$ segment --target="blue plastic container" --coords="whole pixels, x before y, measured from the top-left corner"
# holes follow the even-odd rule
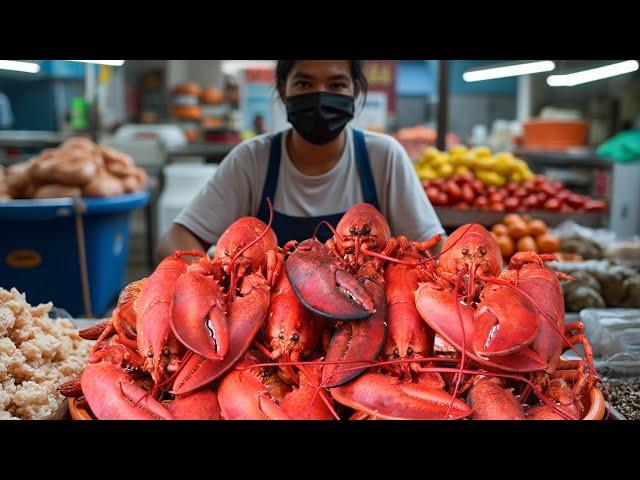
[[[131,212],[147,204],[150,195],[148,190],[109,198],[22,200],[0,201],[0,286],[6,289],[13,287],[26,294],[27,301],[33,305],[50,301],[57,307],[64,308],[75,317],[85,316],[81,280],[80,259],[76,229],[76,212],[81,212],[82,218],[92,312],[94,316],[103,316],[125,284],[125,275],[130,239],[130,222]]]

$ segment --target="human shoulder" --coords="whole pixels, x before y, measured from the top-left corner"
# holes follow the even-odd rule
[[[381,155],[393,160],[403,159],[407,157],[406,152],[400,143],[393,137],[387,134],[369,131],[363,131],[367,148],[372,155]]]

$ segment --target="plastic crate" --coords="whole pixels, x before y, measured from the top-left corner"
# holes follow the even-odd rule
[[[148,191],[144,191],[110,198],[102,198],[27,200],[0,201],[0,286],[6,289],[13,287],[26,294],[27,301],[33,305],[50,301],[57,307],[64,308],[73,316],[85,316],[81,278],[80,258],[76,226],[76,218],[80,211],[82,219],[91,305],[91,314],[102,317],[124,286],[126,267],[129,249],[131,212],[147,204],[150,195]]]

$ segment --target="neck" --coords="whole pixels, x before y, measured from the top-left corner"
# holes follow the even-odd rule
[[[290,158],[295,167],[304,174],[309,175],[319,175],[327,172],[339,161],[345,146],[347,133],[345,128],[335,140],[323,145],[315,145],[305,140],[299,133],[292,129],[287,136],[286,143],[286,147]]]

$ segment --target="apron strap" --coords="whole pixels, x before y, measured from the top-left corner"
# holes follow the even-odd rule
[[[380,208],[376,191],[368,153],[365,142],[364,133],[359,130],[353,129],[354,147],[356,163],[359,174],[363,198],[363,201],[370,204],[380,211]]]
[[[267,173],[264,184],[258,213],[256,217],[265,222],[268,222],[269,216],[269,211],[266,199],[268,196],[271,200],[273,206],[275,202],[275,194],[278,181],[281,156],[281,147],[282,131],[273,136],[271,142],[268,166]]]

